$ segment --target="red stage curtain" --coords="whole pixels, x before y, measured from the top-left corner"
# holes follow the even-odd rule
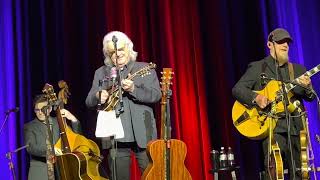
[[[135,47],[134,49],[139,52],[138,61],[150,61],[154,62],[158,65],[157,72],[160,72],[163,67],[170,67],[174,69],[173,87],[172,85],[173,94],[171,102],[171,116],[173,132],[173,138],[179,139],[183,141],[187,144],[188,151],[185,163],[193,178],[197,180],[212,179],[212,177],[208,172],[211,167],[209,158],[210,144],[210,140],[208,130],[207,108],[203,67],[200,37],[198,10],[197,4],[191,0],[170,0],[152,1],[146,0],[124,1],[116,1],[110,0],[105,3],[106,32],[117,30],[124,32],[133,40]],[[135,160],[132,167],[132,179],[140,179],[140,175]]]

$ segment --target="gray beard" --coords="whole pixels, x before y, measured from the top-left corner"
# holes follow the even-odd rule
[[[285,57],[279,56],[278,59],[279,64],[282,65],[288,62],[289,58],[288,60],[288,57]]]

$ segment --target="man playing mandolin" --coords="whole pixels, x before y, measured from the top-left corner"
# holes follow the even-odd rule
[[[311,81],[308,75],[302,75],[306,72],[306,68],[298,64],[293,64],[289,62],[288,51],[289,53],[289,46],[292,41],[290,34],[284,29],[278,28],[269,33],[267,45],[270,51],[270,55],[259,61],[250,63],[245,73],[232,89],[233,96],[243,105],[248,108],[256,107],[266,111],[267,113],[270,112],[271,100],[265,95],[256,93],[267,86],[269,81],[273,80],[287,82],[285,83],[291,82],[295,79],[296,86],[290,91],[293,95],[289,99],[291,103],[298,99],[302,104],[302,99],[309,101],[313,100],[315,97],[312,90]],[[299,133],[303,128],[301,118],[292,116],[297,115],[295,110],[289,114],[289,127],[287,124],[285,112],[276,114],[279,118],[273,132],[274,133],[273,138],[279,145],[281,152],[284,168],[289,170],[290,179],[301,179],[299,170],[301,166],[300,157],[300,144]],[[267,171],[268,168],[268,151],[269,137],[263,140],[264,164]],[[291,140],[291,147],[288,138],[289,136]],[[294,169],[292,164],[296,164]],[[270,93],[277,93],[275,92],[267,92]]]
[[[119,71],[123,78],[121,82],[121,87],[123,91],[123,107],[119,106],[122,104],[117,103],[113,109],[119,113],[124,131],[124,138],[118,139],[116,141],[117,150],[116,153],[116,174],[117,180],[126,180],[130,179],[130,152],[134,153],[138,162],[141,171],[143,172],[146,168],[149,162],[146,152],[146,146],[149,141],[157,138],[156,124],[151,104],[158,102],[161,97],[161,92],[159,82],[155,70],[151,69],[148,73],[142,76],[136,76],[132,78],[133,74],[138,71],[147,66],[149,64],[142,62],[136,62],[137,53],[133,49],[133,43],[124,33],[117,31],[112,31],[105,36],[103,40],[103,52],[105,57],[104,61],[105,65],[96,70],[92,84],[92,87],[86,99],[86,105],[89,107],[96,107],[99,103],[99,99],[102,104],[108,104],[108,98],[113,95],[111,91],[112,87],[118,87],[119,77]],[[108,157],[109,167],[112,174],[112,161],[109,153]]]

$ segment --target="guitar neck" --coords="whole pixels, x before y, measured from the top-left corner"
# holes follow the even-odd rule
[[[320,71],[320,64],[310,70],[306,72],[302,75],[299,77],[306,75],[304,76],[308,76],[310,77],[314,75]],[[293,89],[296,85],[291,83],[287,83],[285,87],[287,92],[288,92]],[[298,78],[297,78],[292,82],[297,83],[298,83]]]
[[[62,144],[61,149],[63,153],[70,153],[71,151],[69,143],[67,136],[66,127],[67,126],[65,121],[61,114],[60,107],[57,107],[56,113],[57,117],[57,119],[60,131],[60,136]]]
[[[171,139],[171,129],[170,110],[170,98],[172,94],[172,90],[171,92],[170,86],[172,83],[172,75],[173,73],[171,68],[163,68],[163,72],[161,72],[162,76],[162,78],[161,76],[162,81],[160,84],[162,85],[161,89],[162,93],[161,104],[161,136],[160,136],[162,139],[167,140]]]

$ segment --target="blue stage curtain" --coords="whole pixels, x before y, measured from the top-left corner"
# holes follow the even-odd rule
[[[26,44],[25,34],[27,25],[25,21],[25,6],[19,1],[4,0],[0,2],[0,51],[1,70],[0,75],[0,123],[4,124],[4,112],[12,108],[19,107],[19,112],[9,114],[9,118],[7,122],[4,126],[3,132],[0,135],[0,167],[1,171],[0,175],[0,179],[12,179],[12,171],[9,170],[8,163],[9,162],[6,158],[5,154],[18,148],[24,145],[23,140],[23,130],[24,118],[29,114],[30,116],[30,108],[25,104],[28,104],[30,100],[28,97],[29,91],[29,80],[30,75],[25,71],[27,66],[29,66],[26,54]],[[12,153],[13,161],[17,179],[26,179],[26,154],[24,150],[16,153]]]

